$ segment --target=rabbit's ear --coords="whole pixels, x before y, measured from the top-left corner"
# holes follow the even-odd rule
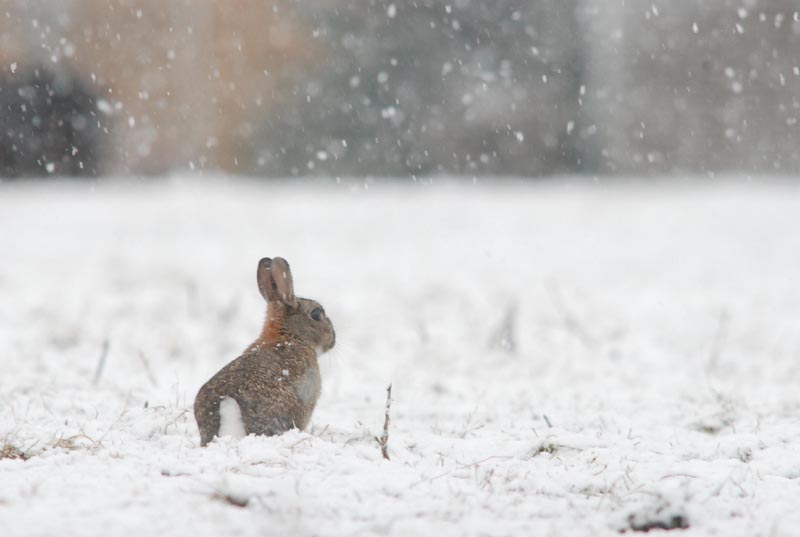
[[[295,296],[293,286],[293,280],[290,268],[288,262],[281,257],[277,257],[272,260],[270,271],[277,295],[278,300],[288,306],[295,307],[298,302]]]
[[[272,259],[264,257],[259,262],[257,272],[257,281],[259,290],[265,300],[269,302],[277,299],[272,278],[271,271]]]

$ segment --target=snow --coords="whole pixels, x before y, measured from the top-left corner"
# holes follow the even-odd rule
[[[454,186],[446,183],[402,188],[382,185],[290,186],[177,177],[159,182],[2,184],[0,191],[0,395],[0,532],[3,536],[80,535],[617,535],[622,529],[688,525],[685,535],[794,535],[800,523],[800,316],[800,233],[800,192],[792,183],[677,180],[670,185],[555,183]],[[309,430],[272,437],[223,438],[201,449],[191,407],[199,386],[257,337],[265,310],[254,279],[258,258],[276,255],[289,259],[298,295],[320,300],[337,329],[337,347],[320,357],[324,388]],[[388,461],[375,440],[383,433],[386,386],[393,383]]]

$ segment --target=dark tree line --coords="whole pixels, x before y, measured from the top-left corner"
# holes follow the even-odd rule
[[[256,167],[265,173],[280,175],[351,175],[402,176],[446,173],[465,174],[514,174],[522,176],[573,171],[581,167],[580,152],[576,148],[580,79],[580,44],[570,2],[532,2],[524,0],[496,0],[492,2],[443,2],[432,0],[393,3],[373,0],[357,2],[330,2],[298,5],[312,25],[321,61],[313,67],[283,74],[284,97],[257,139]]]
[[[39,66],[16,68],[0,77],[0,177],[64,175],[69,176],[96,176],[104,158],[105,136],[108,132],[102,113],[98,109],[98,99],[94,92],[75,75],[68,70]]]
[[[229,92],[229,108],[221,108],[218,96],[189,94],[168,106],[199,129],[184,141],[173,124],[149,128],[140,144],[127,123],[114,131],[128,133],[127,146],[109,134],[113,122],[137,120],[102,108],[101,91],[63,63],[42,67],[0,65],[0,176],[39,175],[97,175],[112,159],[124,163],[129,148],[182,142],[179,148],[164,149],[173,166],[202,165],[210,149],[223,143],[237,147],[236,171],[270,177],[317,176],[373,176],[418,177],[443,174],[540,176],[564,173],[621,174],[800,172],[800,19],[791,0],[688,0],[682,3],[663,0],[494,0],[490,2],[474,0],[284,0],[281,13],[292,21],[294,50],[305,49],[274,71],[233,69],[218,84]],[[190,69],[159,65],[152,50],[136,60],[152,66],[167,87],[173,77],[216,77],[221,69],[210,59],[206,65],[195,49]],[[183,7],[163,16],[207,29],[214,27],[208,15],[193,20]],[[208,123],[225,116],[234,135],[220,140]],[[237,39],[247,44],[234,25],[219,40],[234,51]],[[163,57],[181,56],[180,46],[172,44]],[[120,169],[141,174],[144,164],[136,168],[123,165]],[[253,9],[253,16],[267,20],[266,12]]]

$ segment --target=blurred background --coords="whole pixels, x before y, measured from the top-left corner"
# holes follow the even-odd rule
[[[419,178],[446,174],[460,176],[645,175],[800,172],[800,13],[790,0],[414,0],[0,0],[0,176],[4,178],[60,176],[153,175],[187,170],[278,177],[310,176]]]

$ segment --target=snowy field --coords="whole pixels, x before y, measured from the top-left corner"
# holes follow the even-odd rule
[[[0,536],[227,535],[258,536],[425,535],[610,535],[666,526],[681,535],[794,536],[800,527],[800,190],[788,183],[749,184],[678,181],[676,186],[545,184],[504,187],[435,185],[402,189],[374,186],[276,187],[175,178],[158,184],[0,184]],[[198,387],[256,337],[265,309],[254,280],[259,257],[282,255],[292,264],[297,294],[321,300],[337,329],[337,348],[322,358],[323,392],[309,430],[270,438],[223,439],[201,449],[191,407]],[[387,461],[375,440],[383,428],[387,384],[394,386]]]

